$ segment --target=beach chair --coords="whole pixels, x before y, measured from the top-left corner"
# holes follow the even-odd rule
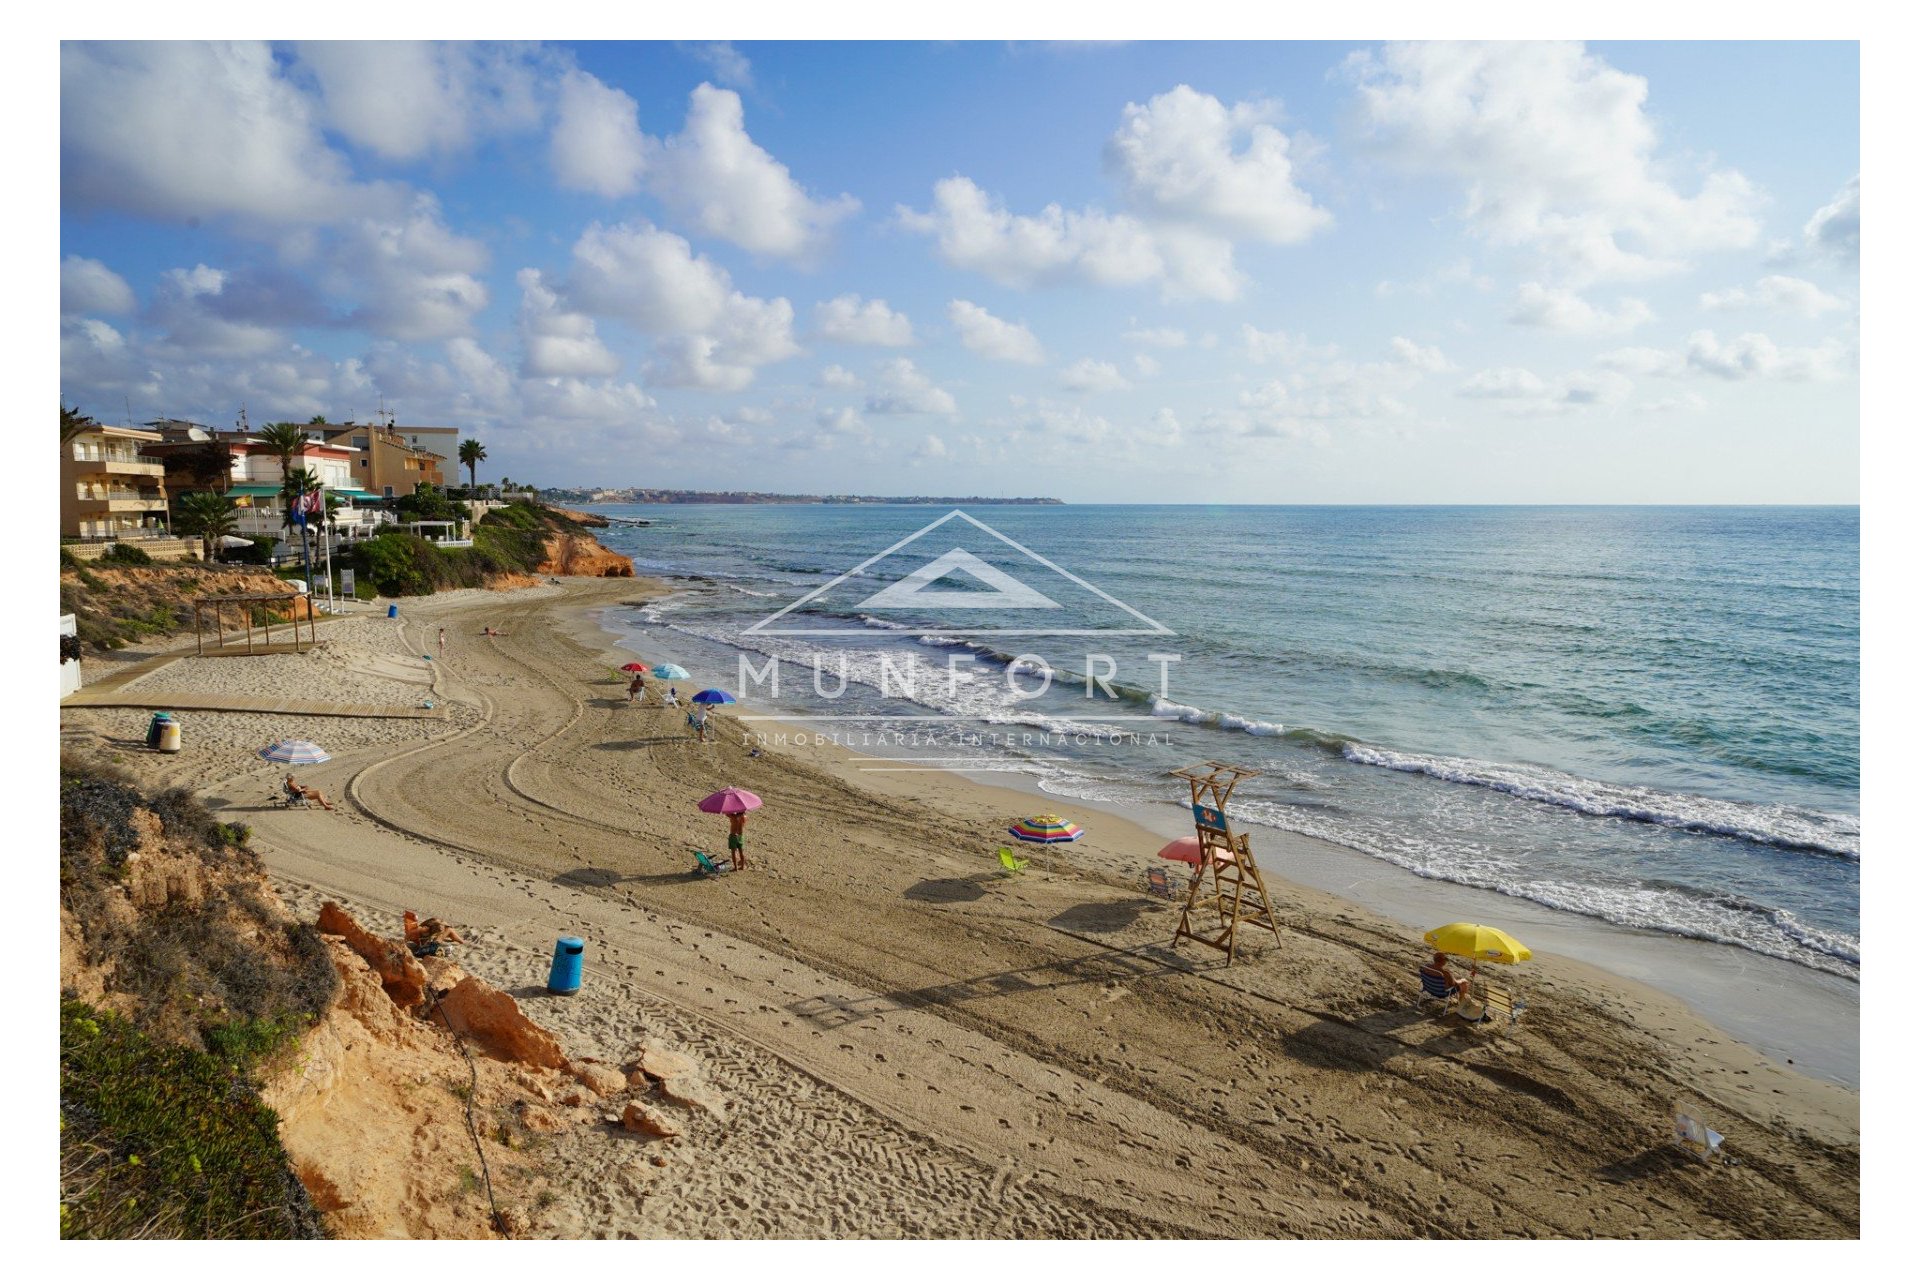
[[[1028,859],[1016,858],[1011,849],[1002,845],[998,850],[998,857],[1003,869],[1003,874],[1009,876],[1016,875],[1024,871],[1030,863]]]
[[[283,784],[276,787],[273,796],[274,803],[281,808],[307,808],[312,806],[304,793],[294,793]]]
[[[1422,989],[1422,998],[1426,1000],[1436,1000],[1441,1002],[1440,1014],[1451,1011],[1461,998],[1461,992],[1449,984],[1445,977],[1429,968],[1423,966],[1417,973]]]
[[[730,864],[716,864],[704,851],[693,851],[696,862],[695,874],[703,876],[718,876],[729,872],[732,868]]]
[[[1523,1001],[1518,1001],[1510,991],[1484,983],[1480,995],[1480,1004],[1484,1014],[1481,1020],[1489,1024],[1490,1029],[1497,1029],[1504,1033],[1512,1027],[1527,1007]]]
[[[1709,1128],[1683,1104],[1675,1102],[1672,1119],[1672,1141],[1683,1151],[1706,1164],[1725,1157],[1721,1150],[1724,1136]]]
[[[1146,874],[1149,892],[1155,896],[1170,899],[1177,898],[1177,891],[1171,881],[1166,868],[1156,866],[1149,868]]]

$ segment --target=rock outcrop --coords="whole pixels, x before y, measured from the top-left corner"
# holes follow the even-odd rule
[[[375,936],[362,928],[336,903],[328,902],[322,906],[317,925],[322,933],[341,937],[351,949],[363,958],[379,977],[389,997],[403,1009],[413,1009],[424,1003],[428,977],[425,968],[401,943]]]
[[[438,1000],[436,1021],[443,1017],[450,1028],[472,1039],[491,1054],[506,1060],[539,1067],[562,1069],[568,1062],[556,1038],[526,1017],[510,995],[468,975]]]
[[[546,556],[537,570],[542,573],[561,576],[615,577],[630,578],[635,575],[631,558],[609,550],[590,535],[570,533],[552,533],[545,538]]]

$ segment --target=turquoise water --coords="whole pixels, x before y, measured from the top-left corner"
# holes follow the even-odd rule
[[[925,507],[665,507],[599,508],[654,523],[609,530],[603,539],[677,587],[669,598],[609,615],[637,651],[745,695],[746,710],[813,716],[812,728],[859,748],[1025,773],[1062,798],[1170,804],[1183,796],[1164,771],[1206,757],[1264,771],[1235,794],[1239,819],[1327,839],[1425,876],[1484,888],[1619,924],[1698,937],[1854,977],[1858,969],[1859,777],[1858,509],[1852,508],[1554,508],[974,507],[989,532],[957,518],[881,556],[947,512]],[[954,550],[975,557],[904,601],[883,589]],[[762,674],[739,688],[742,655]]]

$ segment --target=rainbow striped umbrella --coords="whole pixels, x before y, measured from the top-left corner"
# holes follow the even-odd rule
[[[1022,841],[1037,843],[1058,843],[1075,841],[1081,838],[1085,833],[1083,828],[1054,814],[1041,814],[1024,818],[1008,828],[1009,834]]]

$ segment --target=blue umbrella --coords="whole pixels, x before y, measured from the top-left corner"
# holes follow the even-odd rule
[[[690,679],[690,673],[676,664],[666,663],[652,667],[652,675],[659,679]]]
[[[300,739],[286,739],[275,742],[257,753],[261,758],[274,762],[300,765],[321,763],[331,759],[330,755],[315,743]]]
[[[725,691],[717,689],[705,689],[694,695],[691,700],[696,703],[717,704],[732,704],[737,700]]]

